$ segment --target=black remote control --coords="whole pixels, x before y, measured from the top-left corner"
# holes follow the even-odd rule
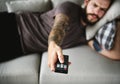
[[[60,63],[59,60],[56,62],[55,68],[55,72],[62,73],[63,73],[67,74],[68,72],[68,66],[69,56],[68,55],[64,55],[64,63]]]

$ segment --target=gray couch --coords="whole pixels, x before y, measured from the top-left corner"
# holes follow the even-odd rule
[[[79,46],[63,50],[63,53],[69,55],[69,59],[71,63],[71,64],[69,67],[69,69],[68,74],[62,74],[53,72],[52,73],[48,67],[47,62],[47,52],[45,52],[42,54],[37,54],[37,53],[24,56],[20,57],[17,58],[0,64],[0,84],[120,84],[120,61],[114,61],[105,57],[100,55],[94,51],[86,45],[82,45],[84,46]],[[46,11],[50,9],[67,0],[25,0],[18,1],[18,0],[17,1],[7,2],[6,4],[6,8],[8,11],[9,12],[15,12],[19,10],[24,11]],[[81,5],[83,1],[79,0],[68,0],[80,5]]]

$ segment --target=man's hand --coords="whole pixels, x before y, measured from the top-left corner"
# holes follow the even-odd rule
[[[51,71],[55,71],[55,64],[57,61],[58,60],[62,63],[64,63],[64,58],[61,47],[60,47],[57,45],[56,44],[54,41],[52,41],[49,43],[48,50],[48,66],[50,67]]]

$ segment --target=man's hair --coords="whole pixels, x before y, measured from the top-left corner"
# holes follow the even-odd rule
[[[109,7],[113,4],[115,0],[110,0],[111,2],[110,1],[110,6]]]

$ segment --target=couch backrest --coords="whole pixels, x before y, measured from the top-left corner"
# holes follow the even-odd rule
[[[6,4],[8,12],[12,12],[23,11],[34,11],[32,12],[39,11],[47,11],[54,7],[55,7],[60,4],[66,1],[70,1],[75,3],[79,5],[81,5],[83,1],[84,0],[18,0],[14,1],[10,1],[8,2],[7,0]]]
[[[84,0],[51,0],[53,7],[55,7],[60,4],[66,1],[70,1],[79,5],[81,5],[82,4]]]
[[[34,12],[43,11],[47,11],[51,9],[52,8],[51,5],[52,5],[50,0],[18,0],[14,1],[8,1],[7,0],[6,5],[8,12],[12,12],[23,11],[30,11]]]

